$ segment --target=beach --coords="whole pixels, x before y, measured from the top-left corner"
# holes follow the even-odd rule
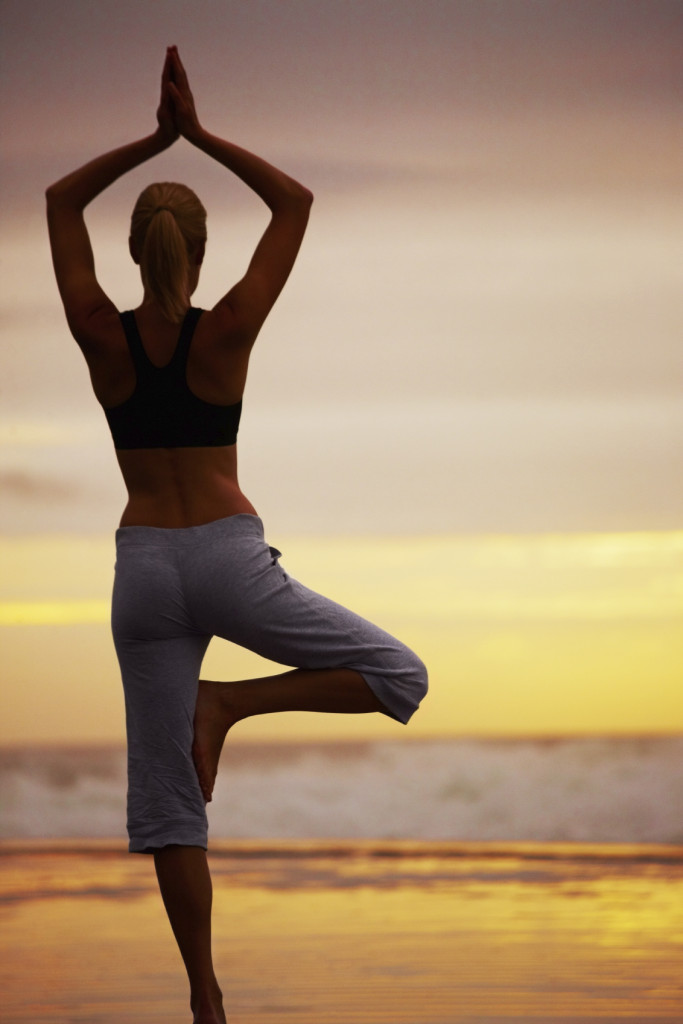
[[[232,1024],[349,1024],[497,1024],[518,1021],[606,1024],[617,1021],[680,1023],[683,1018],[683,987],[680,970],[683,941],[683,846],[651,844],[470,843],[381,840],[224,840],[213,844],[215,960]],[[183,970],[158,896],[151,858],[127,855],[120,840],[13,840],[0,843],[2,1019],[7,1024],[54,1022],[73,1024],[179,1024],[190,1021]]]

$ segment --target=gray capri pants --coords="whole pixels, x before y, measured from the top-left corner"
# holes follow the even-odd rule
[[[261,519],[250,514],[237,514],[205,525],[176,529],[135,526],[119,528],[116,535],[117,555],[112,611],[112,629],[123,681],[128,742],[128,829],[131,852],[150,852],[169,844],[207,847],[207,815],[192,758],[193,720],[202,660],[212,636],[222,637],[282,665],[308,669],[347,668],[358,671],[391,717],[406,724],[427,691],[427,671],[418,657],[392,636],[352,612],[310,590],[288,576],[279,563],[280,552],[265,543]]]

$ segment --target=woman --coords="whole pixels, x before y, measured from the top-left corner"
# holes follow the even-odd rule
[[[212,966],[210,938],[211,882],[206,859],[207,825],[205,802],[210,801],[223,741],[232,724],[249,716],[287,710],[359,713],[378,711],[406,723],[426,691],[426,671],[417,657],[387,633],[290,579],[278,563],[279,552],[264,543],[261,521],[238,485],[235,444],[251,346],[290,273],[306,229],[312,198],[309,190],[258,157],[212,135],[201,126],[178,51],[172,46],[166,55],[155,133],[94,160],[47,189],[47,209],[54,268],[69,326],[86,359],[95,395],[105,410],[129,497],[117,533],[117,559],[111,623],[125,692],[128,745],[128,826],[131,852],[152,852],[163,898],[189,977],[195,1024],[224,1022],[222,999]],[[140,267],[144,296],[136,311],[120,314],[98,283],[83,212],[88,203],[123,174],[171,146],[180,135],[236,175],[265,202],[272,216],[244,275],[209,312],[192,308],[190,298],[198,283],[206,239],[205,210],[186,186],[164,183],[149,186],[138,199],[131,222],[130,254]],[[203,656],[213,635],[228,639],[295,670],[271,677],[226,683],[198,680]]]

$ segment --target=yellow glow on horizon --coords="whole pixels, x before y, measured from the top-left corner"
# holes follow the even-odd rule
[[[0,602],[0,626],[33,625],[75,625],[108,622],[110,617],[110,602],[105,600],[56,600],[52,601],[13,601]]]
[[[534,536],[275,539],[284,552],[283,565],[294,576],[394,633],[417,651],[428,665],[431,681],[430,695],[406,734],[379,716],[266,715],[240,724],[237,733],[247,739],[337,739],[468,734],[528,735],[683,731],[683,532]],[[111,537],[0,537],[0,625],[2,629],[4,710],[0,720],[0,742],[123,740],[122,696],[109,625],[109,607],[114,557]],[[202,671],[207,678],[246,679],[284,669],[219,639],[211,643]]]
[[[453,618],[453,622],[473,619],[616,620],[627,618],[648,619],[683,616],[683,569],[677,574],[672,559],[683,559],[683,532],[527,537],[318,538],[292,540],[286,545],[285,562],[289,555],[306,580],[321,573],[325,588],[349,593],[341,599],[370,606],[386,615],[409,616],[418,620]],[[0,600],[0,626],[109,623],[110,599],[58,597],[48,599]],[[30,552],[43,557],[84,544],[76,538],[0,540],[0,554],[24,545],[23,561]],[[614,582],[586,587],[586,571],[605,571],[621,570]],[[109,558],[111,541],[92,540],[88,543]],[[414,588],[395,585],[397,575],[403,584],[408,578],[419,588],[419,602],[416,606]],[[561,575],[560,586],[549,586],[548,575],[554,572]],[[639,566],[648,569],[646,585],[636,576]],[[447,563],[459,570],[459,578],[444,570]],[[630,582],[624,579],[624,572],[631,572]],[[104,572],[99,583],[107,582]],[[520,570],[525,578],[520,586]]]

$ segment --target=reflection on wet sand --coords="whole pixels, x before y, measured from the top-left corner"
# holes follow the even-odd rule
[[[680,957],[683,940],[683,847],[656,847],[394,843],[302,842],[270,844],[232,843],[214,851],[216,957],[232,1021],[247,1024],[259,1022],[425,1024],[491,1024],[511,1020],[680,1022],[683,1015]],[[0,963],[5,1024],[47,1021],[170,1024],[187,1019],[185,981],[155,887],[151,860],[127,855],[111,844],[5,844],[0,849],[3,914]]]

